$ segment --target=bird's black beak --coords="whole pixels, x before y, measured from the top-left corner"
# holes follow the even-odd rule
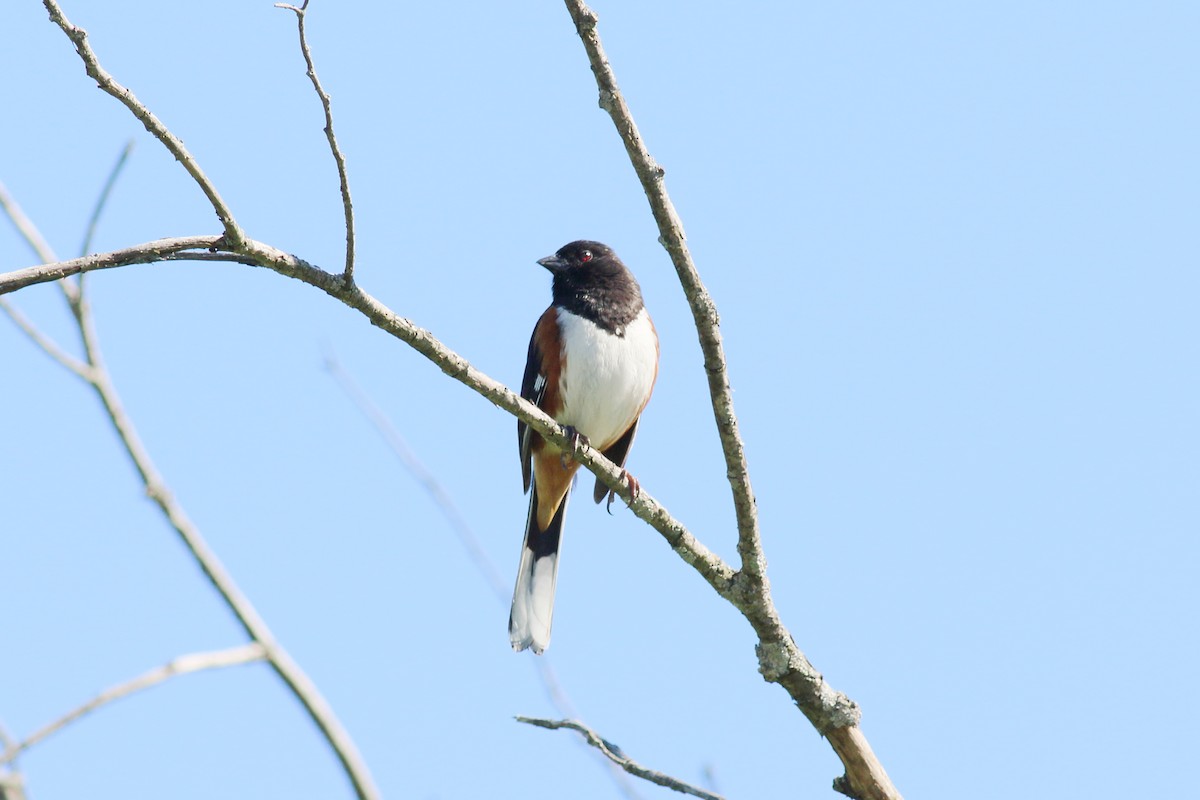
[[[553,273],[559,273],[567,268],[566,262],[556,255],[552,255],[538,260],[537,263]]]

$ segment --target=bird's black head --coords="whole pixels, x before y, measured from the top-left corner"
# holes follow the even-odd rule
[[[569,271],[602,273],[620,271],[623,267],[613,251],[602,243],[586,240],[580,240],[569,243],[558,250],[554,255],[539,259],[537,263],[543,266],[557,276]]]
[[[563,246],[553,255],[537,261],[553,274],[553,292],[554,304],[586,318],[613,332],[623,331],[625,326],[634,319],[643,307],[641,292],[636,280],[614,252],[604,244],[588,240],[578,240]]]

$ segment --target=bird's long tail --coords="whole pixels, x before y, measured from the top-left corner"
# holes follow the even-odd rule
[[[514,650],[519,651],[532,647],[535,653],[541,654],[549,644],[553,611],[562,525],[569,497],[569,491],[564,497],[545,531],[539,530],[537,523],[538,492],[536,485],[532,488],[525,535],[509,620],[510,641]]]

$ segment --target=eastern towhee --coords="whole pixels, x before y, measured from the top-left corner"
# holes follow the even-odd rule
[[[537,322],[530,341],[521,394],[567,428],[571,437],[580,436],[622,469],[656,379],[658,364],[658,339],[635,278],[611,249],[594,241],[575,241],[537,262],[553,274],[552,303]],[[569,455],[518,420],[518,433],[524,488],[531,493],[525,536],[509,621],[510,640],[515,651],[530,648],[540,654],[549,644],[562,526],[572,480],[579,466]],[[593,496],[598,504],[610,491],[598,478]],[[632,491],[637,494],[637,481],[624,472]]]

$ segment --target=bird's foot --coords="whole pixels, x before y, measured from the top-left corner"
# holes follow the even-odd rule
[[[573,460],[572,453],[581,444],[586,445],[590,444],[588,437],[582,434],[574,427],[569,425],[564,427],[565,433],[570,443],[570,451],[563,451],[561,458],[561,464],[564,469],[568,469]]]
[[[629,488],[632,499],[636,499],[640,493],[640,482],[631,474],[626,470],[622,468],[621,475],[621,479],[625,481]],[[607,512],[611,515],[611,506],[616,496],[614,491],[609,490],[606,506]]]

